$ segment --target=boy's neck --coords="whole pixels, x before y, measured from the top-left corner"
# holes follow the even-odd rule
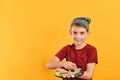
[[[83,44],[75,44],[75,49],[77,49],[77,50],[81,49],[87,45],[86,43],[81,43]]]

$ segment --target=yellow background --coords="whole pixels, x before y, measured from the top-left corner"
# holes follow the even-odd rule
[[[71,37],[69,34],[69,26],[71,22],[74,17],[83,16],[87,16],[92,18],[92,21],[90,25],[90,29],[91,33],[87,40],[87,42],[97,47],[98,51],[99,60],[99,64],[96,67],[95,73],[93,79],[96,80],[120,80],[120,25],[120,0],[0,0],[0,80],[59,80],[61,79],[55,77],[54,74],[54,70],[48,70],[45,66],[47,62],[48,61],[53,57],[56,52],[64,46],[72,43]]]

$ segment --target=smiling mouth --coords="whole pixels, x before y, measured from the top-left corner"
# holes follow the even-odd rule
[[[76,42],[80,42],[80,40],[75,40]]]

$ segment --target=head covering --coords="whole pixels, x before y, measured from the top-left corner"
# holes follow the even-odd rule
[[[88,31],[89,29],[89,25],[91,21],[91,19],[87,17],[78,17],[74,19],[73,20],[71,24],[71,26],[74,25],[80,26],[84,26]]]

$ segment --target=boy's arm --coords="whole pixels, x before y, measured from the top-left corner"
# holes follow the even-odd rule
[[[46,65],[47,68],[50,69],[55,69],[61,67],[65,68],[66,69],[72,69],[76,68],[76,64],[73,63],[69,61],[64,61],[66,62],[60,61],[60,59],[56,56],[54,56]]]
[[[46,65],[47,68],[50,69],[54,69],[59,67],[63,67],[62,66],[60,62],[60,59],[58,57],[54,56]]]
[[[84,74],[78,78],[84,79],[88,79],[88,80],[92,78],[94,72],[95,66],[97,64],[93,63],[88,63],[87,66],[87,70],[83,72],[85,73]]]

